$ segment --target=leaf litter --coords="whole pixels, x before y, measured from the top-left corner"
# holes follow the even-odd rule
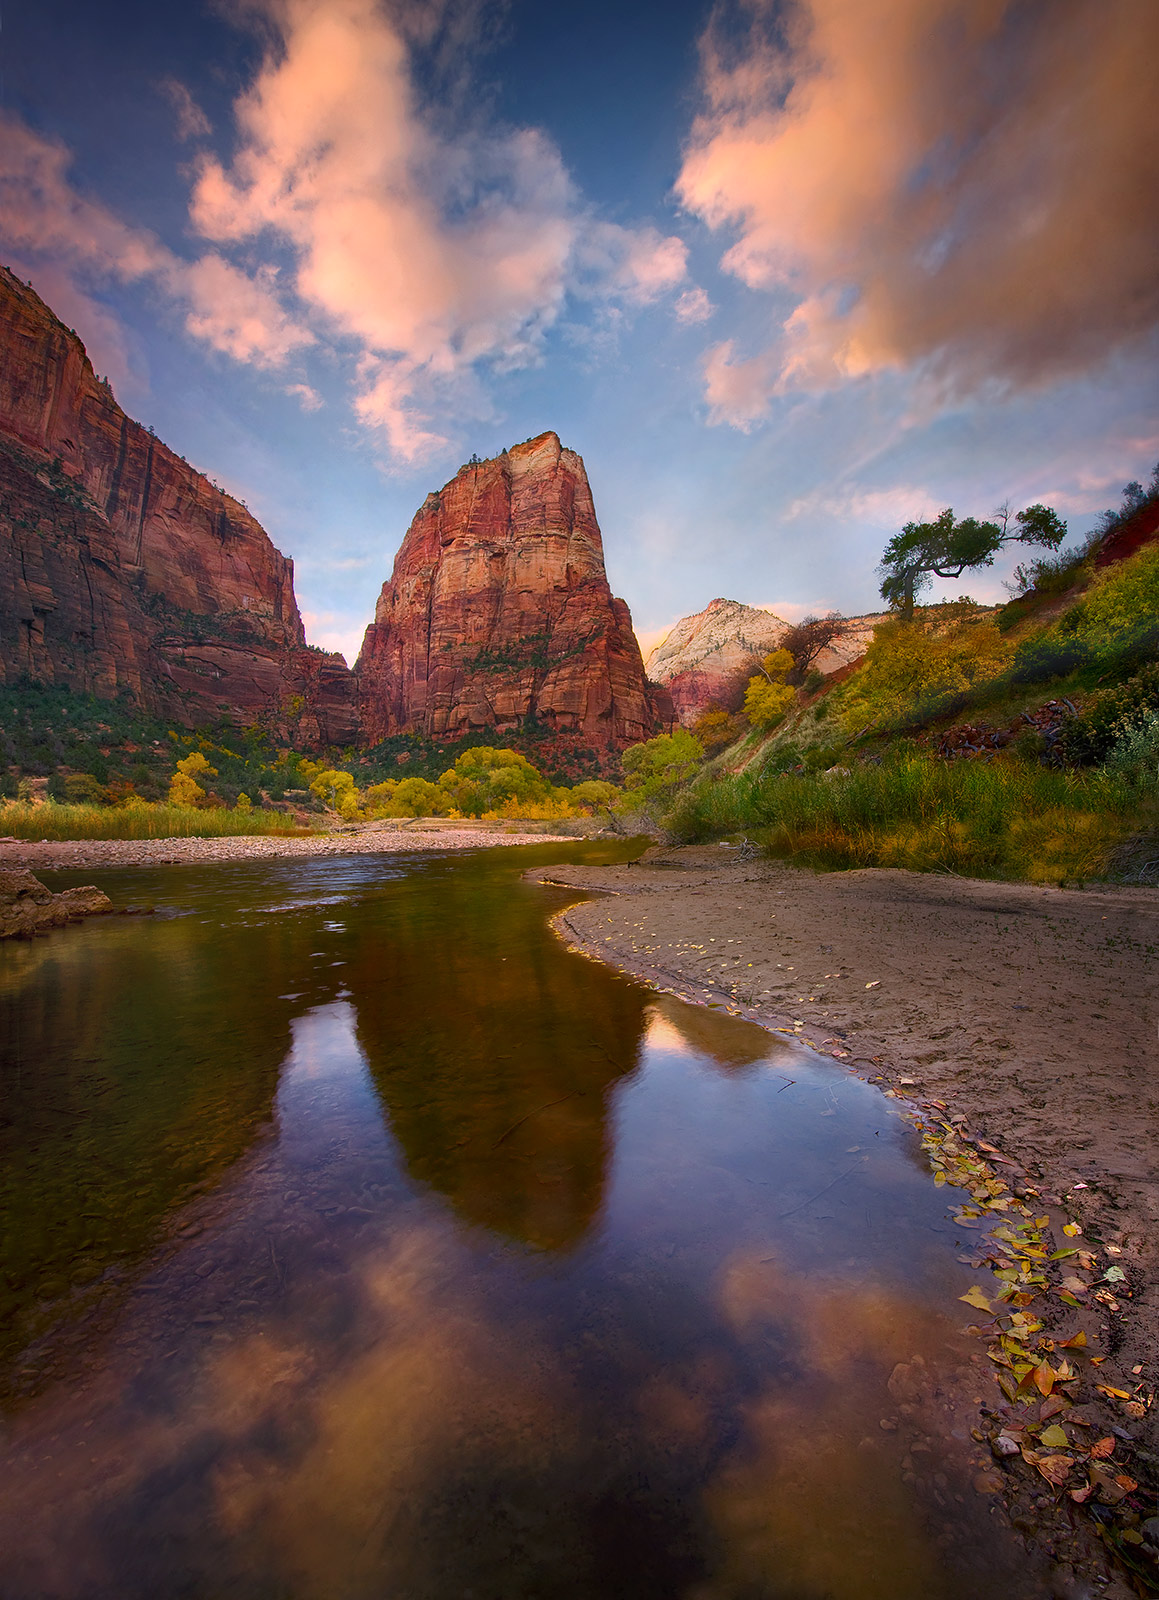
[[[996,1285],[990,1290],[976,1283],[959,1299],[989,1319],[967,1329],[984,1341],[1004,1403],[991,1417],[987,1438],[997,1463],[1008,1469],[1024,1461],[1053,1492],[1056,1501],[1089,1506],[1098,1535],[1130,1573],[1140,1593],[1159,1595],[1159,1542],[1154,1491],[1143,1494],[1137,1477],[1114,1458],[1133,1443],[1132,1435],[1121,1427],[1090,1442],[1081,1435],[1094,1431],[1091,1418],[1079,1409],[1100,1395],[1134,1421],[1144,1417],[1154,1404],[1154,1389],[1137,1370],[1133,1389],[1094,1379],[1106,1356],[1092,1349],[1082,1326],[1065,1338],[1048,1335],[1044,1318],[1058,1320],[1050,1296],[1064,1308],[1063,1317],[1088,1309],[1104,1314],[1122,1310],[1115,1293],[1127,1293],[1127,1273],[1112,1260],[1099,1277],[1098,1249],[1083,1239],[1083,1226],[1072,1220],[1061,1227],[1067,1243],[1055,1248],[1049,1214],[1038,1214],[1032,1202],[1043,1203],[1029,1184],[1017,1193],[994,1166],[1018,1168],[987,1141],[969,1137],[964,1118],[949,1119],[944,1101],[899,1106],[900,1114],[916,1128],[936,1184],[964,1190],[968,1197],[950,1209],[959,1228],[983,1232],[972,1256],[959,1258],[976,1267],[988,1266]],[[1111,1245],[1108,1257],[1121,1253]]]

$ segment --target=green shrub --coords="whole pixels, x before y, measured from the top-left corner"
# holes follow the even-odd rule
[[[1150,665],[1119,686],[1096,693],[1079,716],[1067,722],[1060,733],[1058,747],[1065,760],[1074,765],[1088,765],[1102,762],[1108,757],[1120,736],[1121,726],[1159,708],[1159,662]]]
[[[625,776],[624,807],[635,809],[652,802],[665,803],[696,774],[704,757],[704,749],[698,740],[687,730],[679,728],[669,735],[660,735],[625,750],[622,760]]]
[[[1013,651],[989,617],[962,616],[945,621],[936,608],[931,613],[918,613],[911,622],[893,618],[877,627],[860,671],[833,693],[834,704],[851,736],[869,727],[903,726],[929,715],[950,699],[1001,675]]]

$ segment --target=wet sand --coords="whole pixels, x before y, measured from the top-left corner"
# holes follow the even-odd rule
[[[988,1159],[1016,1190],[1051,1214],[1062,1247],[1061,1225],[1074,1218],[1099,1255],[1080,1314],[1109,1357],[1101,1371],[1111,1385],[1149,1385],[1159,1363],[1159,1087],[1157,1080],[1159,890],[1118,888],[1061,889],[880,870],[819,874],[762,859],[742,860],[730,846],[656,848],[628,866],[564,866],[528,874],[601,893],[557,916],[556,930],[575,947],[662,989],[739,1014],[799,1037],[851,1070],[918,1105],[944,1101],[947,1116],[965,1116],[970,1135],[996,1148]],[[1106,1402],[1101,1423],[1125,1429],[1159,1468],[1158,1407],[1138,1419],[1119,1401]],[[1072,1315],[1057,1299],[1059,1268],[1046,1300],[1057,1320]],[[1100,1274],[1119,1265],[1126,1278],[1100,1287]]]

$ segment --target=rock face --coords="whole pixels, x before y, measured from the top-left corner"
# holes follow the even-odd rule
[[[28,938],[86,916],[106,914],[113,910],[112,901],[95,886],[76,887],[55,895],[27,870],[0,870],[0,938]]]
[[[626,604],[612,596],[604,568],[602,542],[583,461],[550,431],[487,461],[467,464],[443,489],[428,496],[409,528],[364,639],[357,667],[364,735],[370,742],[407,730],[447,739],[490,728],[500,735],[533,719],[550,732],[575,736],[605,758],[661,730],[672,718],[666,696],[648,684]]]
[[[791,624],[771,612],[719,597],[701,612],[681,619],[649,656],[647,667],[649,677],[669,690],[678,719],[685,725],[693,723],[703,710],[725,699],[738,677],[750,671],[763,656],[776,649]],[[885,613],[840,619],[837,636],[815,661],[816,669],[826,674],[839,670],[861,657]]]
[[[293,590],[293,568],[245,507],[211,483],[120,409],[108,384],[97,379],[81,342],[26,285],[0,269],[0,682],[23,676],[108,696],[126,690],[142,707],[186,721],[266,719],[284,735],[347,743],[358,731],[353,681],[341,658],[308,649]]]

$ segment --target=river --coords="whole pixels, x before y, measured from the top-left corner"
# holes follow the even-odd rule
[[[801,1047],[730,1016],[666,999],[562,947],[547,922],[575,893],[521,881],[523,869],[556,860],[622,860],[628,846],[582,843],[439,856],[328,858],[96,874],[116,903],[153,906],[154,914],[95,921],[0,950],[3,1291],[0,1594],[16,1600],[879,1600],[961,1600],[1038,1592],[973,1479],[982,1465],[968,1411],[993,1388],[963,1334],[961,1239],[892,1101]],[[53,887],[94,877],[52,874]]]

